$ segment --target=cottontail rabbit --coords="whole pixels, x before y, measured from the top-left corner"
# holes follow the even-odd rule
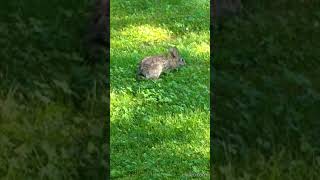
[[[147,79],[158,79],[161,74],[162,73],[169,70],[175,69],[186,64],[184,60],[179,54],[179,52],[177,48],[173,47],[174,48],[169,48],[169,52],[165,55],[153,56],[144,58],[140,63],[139,66],[137,73],[137,77],[139,78],[143,77]]]

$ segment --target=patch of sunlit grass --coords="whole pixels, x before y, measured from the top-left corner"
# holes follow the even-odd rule
[[[205,42],[203,42],[199,44],[193,44],[193,45],[192,49],[195,54],[198,55],[209,55],[210,53],[210,45]]]
[[[125,36],[126,39],[130,39],[131,41],[146,42],[150,43],[154,42],[158,42],[165,41],[169,40],[172,33],[168,30],[160,27],[157,27],[149,25],[141,25],[139,26],[131,26],[124,28],[122,32],[121,33],[122,36]]]
[[[134,111],[134,109],[133,108],[135,103],[133,97],[127,93],[125,92],[119,93],[111,92],[110,95],[110,103],[111,121],[113,122],[118,121],[122,122],[120,121],[130,120]]]

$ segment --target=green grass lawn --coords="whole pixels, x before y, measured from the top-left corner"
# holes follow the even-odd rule
[[[111,52],[110,70],[111,74],[111,176],[115,179],[181,179],[202,173],[202,179],[208,179],[209,165],[209,75],[210,58],[209,1],[205,0],[198,1],[192,0],[187,3],[178,0],[172,1],[165,0],[155,1],[138,0],[134,1],[127,1],[113,0],[111,4]],[[182,57],[186,60],[187,65],[179,70],[163,74],[159,80],[136,81],[136,72],[138,64],[144,57],[165,53],[170,46],[177,46],[181,52]]]
[[[87,23],[87,13],[89,5],[87,1],[71,1],[53,0],[49,1],[31,0],[27,1],[14,0],[1,2],[0,11],[0,153],[0,178],[9,180],[24,179],[104,179],[106,166],[105,147],[106,140],[102,133],[107,114],[106,109],[108,100],[105,85],[106,80],[105,75],[107,67],[102,63],[93,69],[84,64],[85,60],[82,44],[82,40],[84,29]]]
[[[216,96],[216,110],[214,122],[214,171],[216,179],[270,179],[274,180],[283,179],[297,180],[312,179],[320,179],[320,143],[319,138],[320,76],[319,72],[320,68],[320,31],[319,27],[320,17],[319,11],[320,3],[315,1],[285,1],[269,2],[245,1],[248,12],[239,17],[226,19],[224,24],[216,30],[214,39],[215,49],[214,63],[216,75],[214,80],[215,86],[214,92]]]

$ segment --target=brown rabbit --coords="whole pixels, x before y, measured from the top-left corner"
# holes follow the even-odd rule
[[[143,77],[147,79],[158,79],[161,74],[162,73],[169,70],[176,69],[186,64],[183,58],[181,58],[178,49],[175,47],[171,48],[169,48],[169,50],[168,54],[164,55],[155,56],[147,57],[142,60],[139,65],[138,72],[137,71],[138,78],[142,76]]]

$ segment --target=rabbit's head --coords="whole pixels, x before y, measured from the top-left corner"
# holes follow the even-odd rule
[[[173,61],[175,66],[178,67],[182,66],[186,64],[184,59],[181,57],[179,52],[177,48],[175,47],[171,47],[173,48],[169,48],[169,54],[171,58],[171,61]]]

